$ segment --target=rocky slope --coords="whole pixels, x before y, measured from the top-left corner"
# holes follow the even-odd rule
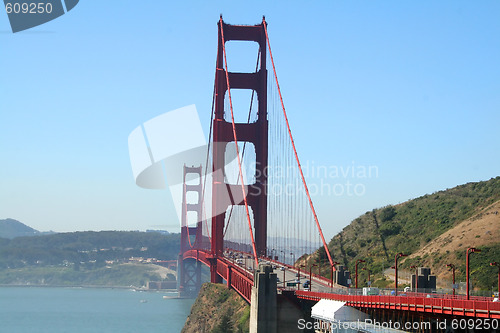
[[[199,294],[193,306],[182,331],[184,333],[190,333],[194,332],[201,333],[232,333],[249,332],[249,328],[250,306],[233,290],[228,290],[226,285],[205,283],[203,284]]]

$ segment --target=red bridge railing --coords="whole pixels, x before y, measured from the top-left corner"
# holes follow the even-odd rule
[[[329,293],[325,293],[301,291],[294,292],[298,298],[318,301],[321,299],[328,299],[342,301],[346,302],[348,306],[367,308],[373,308],[420,312],[439,314],[454,315],[468,317],[483,318],[500,319],[500,302],[469,300],[424,297],[402,296],[388,296],[376,295],[372,296],[352,295],[345,295]]]

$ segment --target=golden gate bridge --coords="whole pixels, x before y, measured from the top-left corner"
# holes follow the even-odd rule
[[[465,299],[459,296],[406,293],[402,295],[350,295],[333,281],[337,263],[330,253],[310,195],[292,134],[278,80],[265,18],[257,25],[231,25],[224,22],[221,17],[218,23],[218,46],[208,148],[204,165],[184,166],[184,174],[181,231],[180,271],[179,276],[181,293],[197,292],[201,282],[201,264],[209,266],[211,283],[223,283],[240,294],[247,302],[251,303],[255,272],[262,261],[275,266],[277,276],[284,279],[277,284],[281,292],[298,301],[339,300],[350,306],[364,310],[382,311],[391,316],[413,316],[431,318],[471,318],[500,319],[500,304],[483,299]],[[232,72],[228,65],[227,45],[240,42],[257,43],[258,49],[255,59],[255,72]],[[311,255],[320,245],[324,248],[330,268],[329,278],[324,277],[297,263],[298,257]],[[241,90],[250,91],[249,100],[235,102]],[[306,290],[300,290],[300,279],[308,276],[311,286]],[[302,110],[312,114],[314,110]],[[239,123],[235,119],[247,119]]]

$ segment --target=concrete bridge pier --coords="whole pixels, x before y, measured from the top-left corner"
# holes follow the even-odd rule
[[[255,272],[254,281],[254,285],[252,288],[250,318],[250,333],[277,333],[278,320],[277,315],[277,275],[274,273],[271,265],[260,264],[259,269]]]
[[[297,299],[292,291],[284,291],[280,294],[277,293],[277,275],[269,264],[260,264],[254,276],[254,286],[252,286],[250,320],[250,333],[257,333],[300,332],[305,333],[314,332],[314,329],[300,329],[298,324],[300,320],[307,322],[312,322],[311,313],[311,304],[308,302],[301,302]]]

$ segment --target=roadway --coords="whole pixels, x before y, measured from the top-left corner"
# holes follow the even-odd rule
[[[273,266],[274,273],[277,273],[278,282],[277,284],[278,288],[283,288],[295,290],[304,290],[304,283],[310,280],[309,271],[300,270],[300,275],[298,269],[293,268],[290,266],[281,264],[281,263],[272,261],[268,259],[259,259],[259,264],[266,263]],[[244,269],[249,273],[253,274],[255,270],[255,262],[250,254],[234,251],[224,253],[227,259]],[[311,291],[320,292],[330,292],[331,290],[329,283],[312,276]],[[287,283],[294,283],[296,286],[287,286]],[[344,286],[334,285],[335,288],[341,288]],[[298,286],[300,281],[300,287]]]

